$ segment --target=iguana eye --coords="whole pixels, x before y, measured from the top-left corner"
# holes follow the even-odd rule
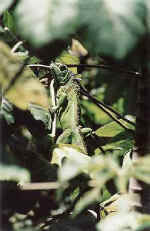
[[[63,66],[60,66],[60,70],[63,71],[65,71],[67,69],[65,65],[61,65]]]

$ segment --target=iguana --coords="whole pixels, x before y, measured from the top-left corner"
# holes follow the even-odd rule
[[[55,81],[56,97],[56,107],[53,107],[53,111],[56,111],[60,122],[61,127],[63,132],[62,133],[58,138],[56,142],[58,144],[72,144],[78,146],[83,153],[87,153],[83,138],[81,134],[81,129],[79,123],[80,117],[79,96],[80,90],[73,73],[68,69],[66,65],[59,63],[54,63],[54,62],[50,64],[50,69],[52,76],[53,77]]]

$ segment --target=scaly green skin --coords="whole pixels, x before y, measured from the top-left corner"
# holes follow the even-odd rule
[[[79,97],[80,90],[78,85],[73,76],[72,72],[68,70],[67,66],[64,65],[59,63],[52,63],[50,66],[51,71],[54,78],[55,78],[57,91],[56,100],[56,108],[58,117],[63,131],[62,134],[58,137],[57,142],[59,144],[71,144],[76,145],[80,148],[82,152],[87,153],[87,151],[80,131],[79,120],[80,122],[79,114],[80,116]]]

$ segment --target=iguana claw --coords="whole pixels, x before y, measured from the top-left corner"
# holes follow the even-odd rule
[[[82,134],[86,136],[87,137],[94,134],[95,132],[90,128],[81,128],[81,130],[80,130]]]
[[[53,106],[51,109],[51,113],[55,113],[57,111],[58,107],[59,106]]]

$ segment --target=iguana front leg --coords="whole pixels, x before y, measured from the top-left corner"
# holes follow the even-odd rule
[[[80,128],[80,130],[81,134],[85,136],[86,137],[87,137],[94,134],[94,132],[91,128],[85,127],[87,128]]]
[[[58,138],[56,142],[58,144],[72,144],[72,131],[69,127],[67,130],[66,128],[63,132]]]
[[[66,93],[62,92],[61,96],[57,97],[56,100],[56,106],[52,106],[52,110],[51,108],[52,113],[57,112],[58,109],[63,105],[66,98]]]
[[[78,148],[79,148],[81,152],[87,154],[86,148],[85,147],[83,143],[83,140],[78,127],[74,128],[66,128],[63,132],[58,138],[56,142],[58,144],[70,144],[74,145]]]

